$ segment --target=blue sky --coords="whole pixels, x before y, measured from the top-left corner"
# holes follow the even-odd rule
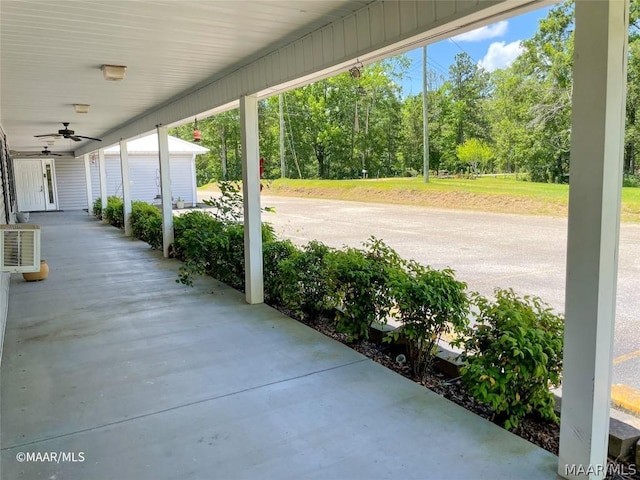
[[[539,20],[545,17],[551,7],[547,7],[516,17],[493,24],[428,46],[428,67],[430,71],[446,76],[456,54],[466,52],[477,62],[489,71],[506,67],[517,57],[521,48],[519,42],[532,37],[537,30]],[[412,62],[406,80],[401,83],[405,95],[422,93],[422,47],[407,53]]]

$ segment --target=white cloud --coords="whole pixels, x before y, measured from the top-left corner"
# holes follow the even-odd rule
[[[508,21],[499,21],[501,22],[479,28],[475,30],[458,35],[452,38],[453,40],[461,42],[479,42],[485,40],[504,36],[507,30],[508,25]]]
[[[485,56],[479,61],[479,65],[486,70],[491,72],[495,70],[505,68],[511,65],[516,58],[522,53],[524,49],[520,41],[517,41],[507,44],[503,41],[501,42],[495,42],[491,43]]]

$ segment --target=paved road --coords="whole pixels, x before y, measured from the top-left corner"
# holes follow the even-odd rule
[[[446,210],[418,207],[310,199],[263,196],[263,206],[275,206],[276,214],[263,214],[263,219],[273,224],[278,234],[301,245],[314,238],[333,246],[358,246],[371,235],[381,238],[406,258],[411,258],[435,268],[452,267],[455,271],[458,279],[466,282],[471,290],[490,295],[496,287],[512,288],[521,295],[528,294],[537,295],[560,312],[564,311],[567,218],[541,217]],[[640,390],[640,225],[623,224],[621,230],[617,317],[615,338],[613,383],[623,383]]]

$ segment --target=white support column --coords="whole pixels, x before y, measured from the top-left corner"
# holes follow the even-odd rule
[[[93,214],[92,208],[93,210],[93,197],[91,175],[91,171],[90,154],[84,154],[83,157],[85,169],[85,173],[86,191],[87,196],[88,216]]]
[[[240,118],[242,150],[243,200],[244,212],[245,282],[246,301],[250,304],[255,304],[264,302],[263,279],[263,269],[261,217],[259,158],[258,113],[258,106],[257,95],[240,97]]]
[[[99,167],[100,177],[100,193],[103,212],[107,206],[108,196],[107,191],[106,164],[104,154],[104,149],[99,149],[98,154]],[[103,216],[103,222],[106,223],[107,221]]]
[[[627,31],[628,27],[628,0],[576,1],[574,75],[568,233],[565,338],[563,376],[561,426],[558,473],[561,477],[599,479],[605,478],[608,440],[610,395],[616,293],[624,129]]]
[[[132,236],[131,223],[131,213],[132,209],[130,189],[129,168],[128,145],[126,140],[120,140],[120,149],[121,171],[122,180],[123,202],[124,226],[125,236]]]
[[[169,255],[169,245],[173,242],[174,236],[173,230],[172,197],[170,177],[170,166],[168,140],[168,130],[166,126],[157,126],[159,149],[160,179],[162,207],[163,254],[166,259]]]

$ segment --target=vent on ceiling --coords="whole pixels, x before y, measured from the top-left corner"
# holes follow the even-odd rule
[[[15,225],[0,225],[0,271],[15,273],[19,273],[40,272],[40,247],[41,233],[38,225],[20,224]]]

